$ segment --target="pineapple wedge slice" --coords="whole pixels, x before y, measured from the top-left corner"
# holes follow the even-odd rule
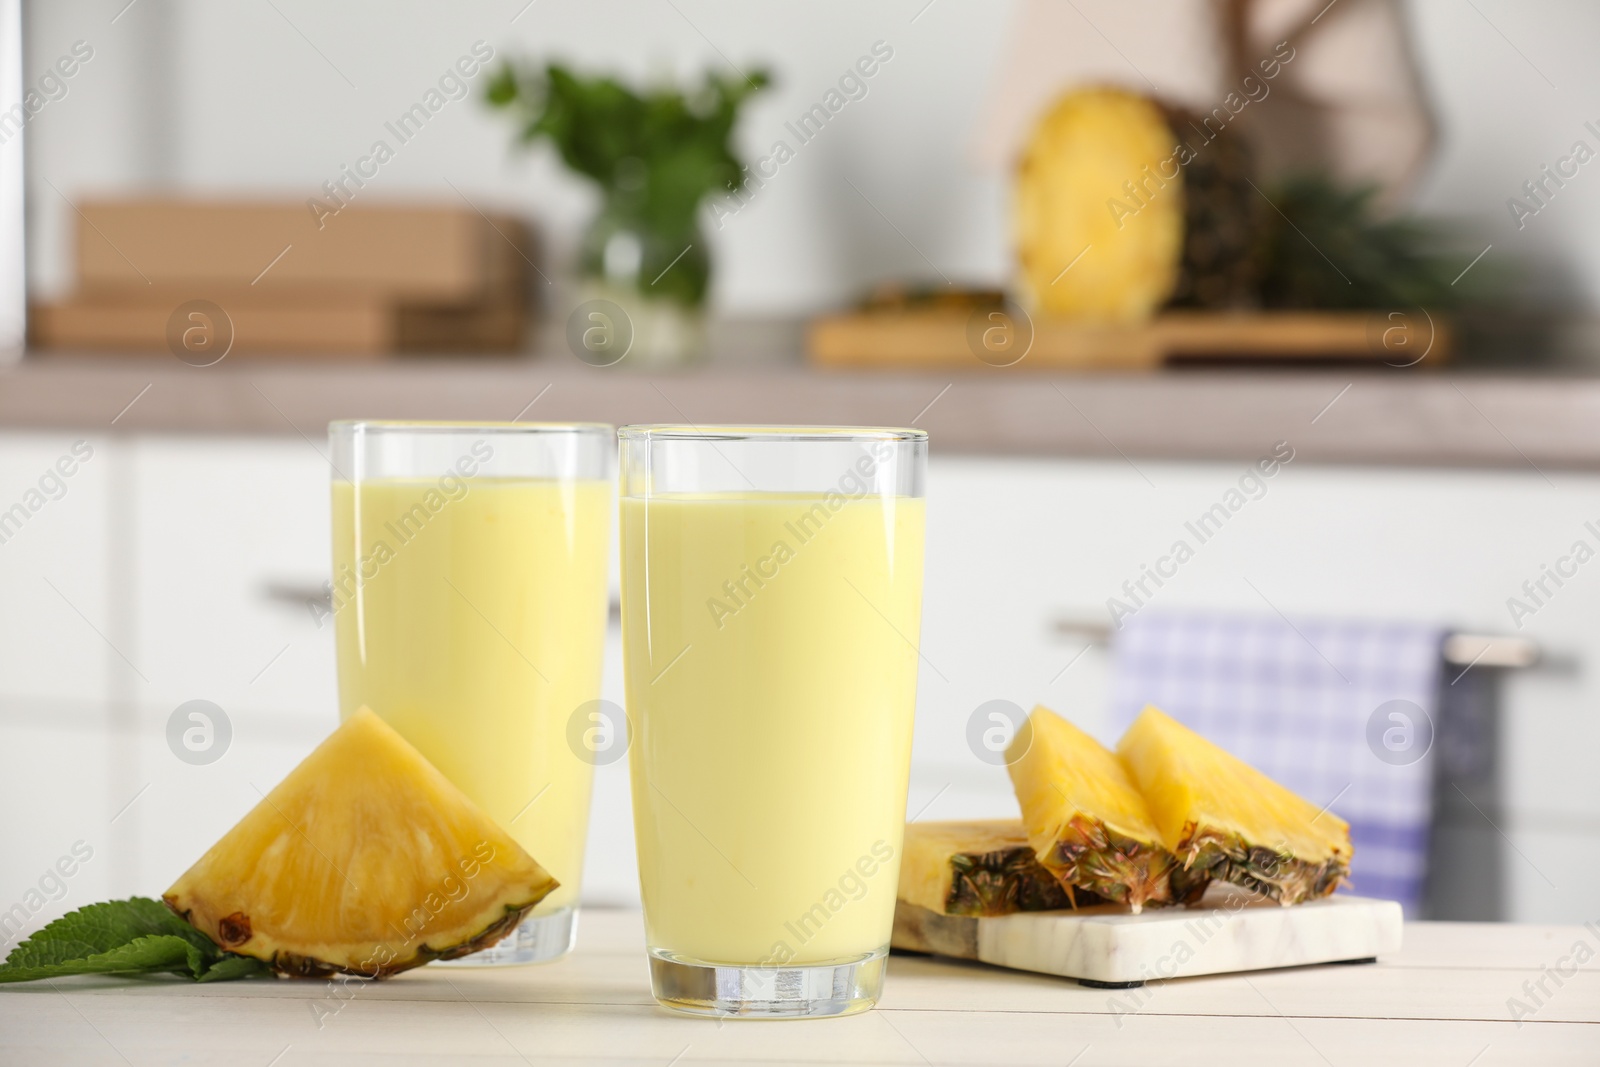
[[[1328,895],[1347,877],[1352,850],[1347,822],[1298,796],[1152,706],[1147,706],[1121,739],[1117,751],[1143,794],[1163,842],[1190,868],[1268,896],[1287,905]]]
[[[906,825],[897,897],[899,901],[945,915],[988,917],[1027,911],[1060,910],[1076,905],[1065,887],[1039,863],[1022,823],[1012,820],[952,822],[913,822]],[[1078,892],[1076,904],[1100,903],[1090,892]]]
[[[1041,705],[1031,712],[1028,728],[1017,732],[1007,752],[1008,767],[1030,842],[1040,863],[1052,872],[1070,892],[1079,887],[1112,901],[1129,904],[1136,914],[1144,906],[1191,902],[1203,893],[1207,880],[1203,873],[1187,871],[1164,845],[1143,799],[1116,756],[1090,736]]]
[[[517,843],[376,714],[363,708],[341,725],[175,883],[163,897],[170,908],[226,950],[267,962],[280,974],[311,977],[348,973],[376,979],[437,959],[458,957],[489,946],[511,931],[558,883]]]

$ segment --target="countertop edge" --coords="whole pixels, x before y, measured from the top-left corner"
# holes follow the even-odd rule
[[[0,372],[0,430],[130,434],[298,435],[319,440],[333,418],[363,418],[718,423],[915,424],[929,431],[935,453],[1027,457],[1253,461],[1287,445],[1299,462],[1358,465],[1493,468],[1539,472],[1600,470],[1600,378],[1435,372],[1193,370],[1138,374],[1058,374],[985,369],[960,373],[831,371],[790,364],[713,365],[673,371],[588,367],[564,358],[415,358],[369,363],[256,359],[198,369],[158,356],[35,358]]]

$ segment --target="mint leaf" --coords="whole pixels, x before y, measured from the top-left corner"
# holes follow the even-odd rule
[[[210,964],[209,968],[198,978],[199,982],[225,981],[256,977],[270,977],[274,974],[267,964],[254,958],[225,952],[221,958]]]
[[[203,973],[207,965],[201,952],[183,938],[170,935],[157,935],[137,938],[126,944],[105,952],[74,959],[60,959],[50,963],[31,965],[13,962],[10,957],[0,969],[0,982],[16,982],[91,973],[147,973],[170,972],[196,977]]]
[[[202,952],[216,949],[210,940],[176,915],[163,902],[136,896],[127,900],[92,904],[71,912],[52,922],[13,949],[5,964],[47,965],[106,952],[125,945],[140,937],[156,935],[170,935],[186,940]]]
[[[242,958],[222,951],[206,936],[170,911],[163,903],[145,897],[88,905],[57,919],[14,948],[0,969],[0,983],[93,973],[176,973],[195,980],[222,980],[264,973],[265,965],[248,966],[231,962]]]

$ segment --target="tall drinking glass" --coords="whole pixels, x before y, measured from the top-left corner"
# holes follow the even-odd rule
[[[900,429],[635,427],[621,430],[622,595],[634,821],[652,986],[658,1002],[679,1010],[712,1015],[793,1016],[846,1014],[871,1008],[880,992],[893,917],[905,812],[917,673],[923,565],[926,434]]]
[[[606,610],[614,429],[592,424],[337,422],[331,424],[334,577],[331,584],[342,717],[367,705],[389,723],[516,839],[561,884],[499,945],[463,958],[462,963],[523,963],[557,958],[573,946],[594,761],[568,743],[570,721],[598,697]]]

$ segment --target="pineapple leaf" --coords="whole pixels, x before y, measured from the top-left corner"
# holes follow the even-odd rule
[[[1272,308],[1386,308],[1400,306],[1456,307],[1481,292],[1474,288],[1488,273],[1481,270],[1464,285],[1455,285],[1460,269],[1471,255],[1460,250],[1461,236],[1442,223],[1408,216],[1387,217],[1376,207],[1377,186],[1343,186],[1323,174],[1290,178],[1270,193],[1273,208],[1264,231],[1262,304]]]
[[[234,962],[242,958],[223,952],[210,939],[174,914],[161,901],[139,898],[91,904],[58,918],[15,947],[0,967],[0,983],[28,981],[79,974],[177,973],[195,980],[216,980],[247,977],[266,970],[258,961],[249,960],[249,966]]]

